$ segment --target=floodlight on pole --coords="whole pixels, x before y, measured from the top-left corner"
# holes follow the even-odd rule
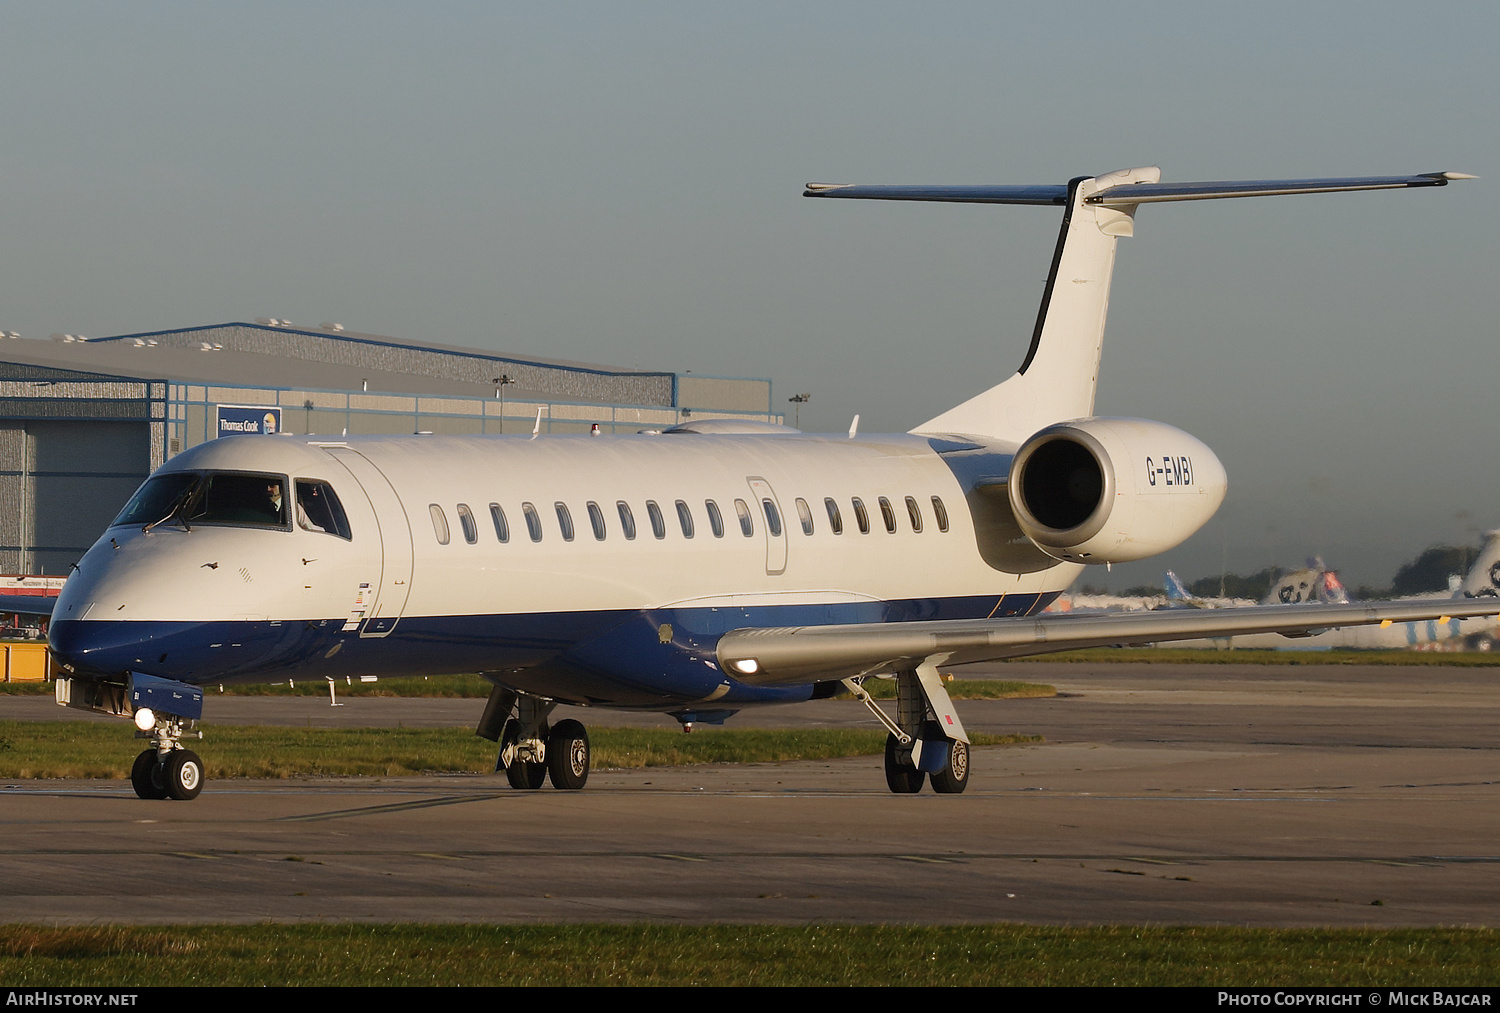
[[[794,413],[794,427],[800,429],[800,406],[810,400],[810,393],[800,393],[788,398],[788,402],[795,404]]]
[[[498,377],[492,378],[492,382],[495,386],[496,392],[496,397],[500,402],[499,431],[503,435],[504,399],[503,391],[505,386],[518,382],[506,374],[503,374]]]

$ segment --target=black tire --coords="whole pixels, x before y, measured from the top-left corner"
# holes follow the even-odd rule
[[[901,760],[897,752],[899,743],[894,735],[888,735],[885,751],[885,773],[888,786],[891,792],[899,794],[912,794],[920,792],[925,776],[924,772]]]
[[[583,788],[587,780],[591,764],[591,752],[589,739],[585,727],[579,722],[569,719],[561,722],[552,730],[548,740],[547,751],[548,771],[553,787],[560,790],[577,790]]]
[[[547,764],[517,761],[504,768],[510,787],[521,790],[535,790],[541,787],[547,776]],[[519,738],[520,723],[515,719],[508,719],[504,725],[501,737],[502,756],[506,747],[514,744]]]
[[[163,764],[162,776],[168,796],[175,800],[185,801],[195,799],[202,790],[204,779],[204,771],[201,759],[191,750],[174,750]]]
[[[144,751],[138,755],[133,764],[131,774],[132,787],[140,799],[158,800],[167,798],[167,794],[163,787],[158,783],[160,779],[157,773],[157,751],[153,748]]]
[[[547,765],[543,763],[527,762],[523,761],[512,765],[507,770],[507,775],[510,785],[514,788],[525,790],[535,790],[541,788],[546,779],[547,773]]]
[[[942,771],[932,774],[930,778],[931,786],[936,793],[956,794],[964,792],[969,780],[970,770],[968,745],[958,741],[950,741],[949,761]]]

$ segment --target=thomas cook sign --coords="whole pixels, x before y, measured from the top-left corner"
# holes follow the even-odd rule
[[[281,430],[281,408],[272,406],[217,405],[217,414],[216,437],[250,434],[275,434]]]

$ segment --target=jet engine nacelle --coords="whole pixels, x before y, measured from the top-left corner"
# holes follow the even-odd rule
[[[1010,502],[1019,527],[1042,551],[1061,560],[1083,563],[1109,563],[1139,560],[1175,547],[1200,528],[1214,514],[1226,493],[1226,473],[1216,455],[1197,438],[1164,423],[1132,419],[1088,418],[1049,426],[1029,438],[1014,456],[1007,485]]]

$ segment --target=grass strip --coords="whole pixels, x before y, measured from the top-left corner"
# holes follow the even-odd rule
[[[373,683],[355,683],[335,682],[338,697],[464,698],[485,699],[490,694],[491,684],[476,674],[388,679]],[[1052,686],[1016,681],[959,679],[948,684],[949,694],[955,699],[993,699],[1056,696],[1056,691]],[[285,683],[223,686],[221,694],[229,696],[273,696],[328,697],[328,688],[325,680],[303,680],[290,685]],[[33,682],[29,683],[0,683],[0,695],[55,695],[55,682]],[[894,698],[895,681],[886,679],[871,679],[864,685],[878,699]],[[209,684],[203,688],[207,696],[220,695],[221,687],[217,684]]]
[[[370,683],[335,681],[337,696],[471,698],[486,699],[489,695],[492,685],[478,675],[458,675],[385,679]],[[205,695],[329,697],[328,682],[322,679],[303,679],[289,683],[230,685],[208,684],[203,687]],[[0,683],[0,695],[55,695],[55,681],[37,682]]]
[[[193,985],[265,986],[292,983],[321,986],[716,985],[1212,986],[1217,987],[1348,986],[1365,987],[1489,986],[1496,979],[1500,938],[1494,929],[1385,930],[1158,927],[937,926],[599,925],[293,925],[49,928],[0,925],[0,978],[9,987]]]
[[[1052,685],[1011,680],[974,680],[954,679],[944,684],[952,700],[1041,698],[1057,696],[1057,689]],[[896,679],[870,678],[863,683],[863,687],[875,700],[894,700],[897,693]],[[847,692],[841,690],[836,699],[851,699]]]
[[[496,746],[467,729],[325,728],[214,725],[203,745],[189,743],[203,758],[208,778],[281,778],[305,776],[402,776],[425,773],[488,773],[493,770]],[[690,736],[672,729],[590,728],[594,768],[636,768],[707,763],[782,762],[880,754],[884,750],[885,732],[867,728],[787,730],[698,728]],[[0,721],[0,778],[124,778],[144,743],[130,739],[123,723]],[[1042,741],[1038,736],[974,735],[974,745],[1000,745]]]

